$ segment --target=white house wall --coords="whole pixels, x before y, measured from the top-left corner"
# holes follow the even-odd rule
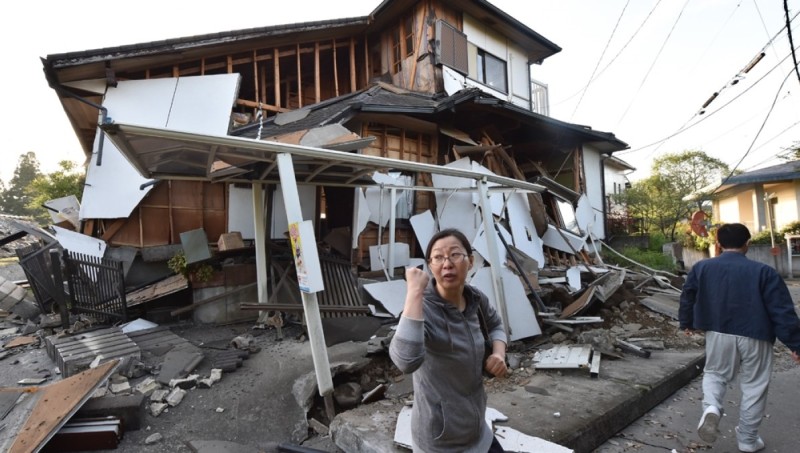
[[[719,210],[718,214],[719,218],[714,220],[721,223],[740,222],[744,223],[752,229],[752,215],[748,218],[744,216],[740,217],[739,201],[737,197],[736,197],[719,200]]]
[[[768,194],[777,196],[777,202],[774,206],[775,226],[775,230],[780,230],[789,224],[798,220],[797,201],[797,194],[794,183],[783,183],[773,186],[768,186],[764,188]]]
[[[478,20],[468,14],[464,14],[463,21],[463,31],[466,35],[469,43],[497,57],[506,62],[507,68],[507,85],[510,93],[501,93],[475,81],[477,72],[476,63],[477,52],[473,47],[469,51],[469,73],[471,80],[465,80],[465,84],[478,87],[491,94],[501,99],[506,100],[526,109],[530,109],[530,71],[525,52],[520,47]]]
[[[272,197],[272,206],[271,210],[272,216],[272,223],[270,227],[270,239],[287,239],[288,225],[288,220],[286,216],[283,193],[280,185],[277,185]],[[302,216],[303,220],[314,220],[316,209],[316,187],[308,185],[297,186]],[[252,213],[249,216],[249,222],[253,222]]]
[[[223,135],[227,134],[230,120],[230,110],[238,92],[239,74],[122,81],[115,87],[109,87],[103,102],[108,118],[116,122],[166,128],[183,131]],[[86,176],[86,184],[82,198],[80,219],[92,219],[127,218],[153,186],[140,190],[140,186],[149,180],[142,177],[103,133],[98,129],[90,162]],[[100,167],[97,162],[102,139],[102,158]]]
[[[253,198],[251,188],[240,188],[233,185],[229,185],[228,224],[228,231],[232,232],[237,231],[241,233],[243,239],[255,239],[253,215]]]
[[[586,195],[589,201],[590,206],[598,213],[603,213],[605,203],[603,189],[603,184],[601,170],[601,156],[599,152],[591,147],[584,146],[583,159],[584,170],[586,186]],[[591,233],[597,238],[601,239],[605,238],[605,226],[602,214],[598,216],[600,220],[596,221],[591,229]]]

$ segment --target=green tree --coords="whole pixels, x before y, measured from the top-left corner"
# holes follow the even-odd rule
[[[792,143],[792,145],[784,149],[784,152],[777,155],[787,161],[795,161],[800,160],[800,141]]]
[[[642,218],[645,231],[662,233],[669,241],[674,241],[679,224],[690,217],[692,212],[702,208],[703,195],[696,197],[694,201],[686,201],[687,196],[701,193],[702,189],[710,186],[719,181],[721,176],[727,175],[729,171],[727,164],[700,151],[686,151],[679,153],[667,154],[654,160],[651,169],[651,176],[633,183],[631,188],[617,197],[617,201],[625,205],[630,216]]]
[[[60,169],[48,174],[40,175],[31,182],[28,190],[29,200],[28,209],[34,213],[34,217],[40,222],[44,224],[50,223],[50,215],[47,209],[42,207],[46,202],[53,199],[74,195],[80,200],[85,182],[85,174],[80,169],[76,163],[64,160],[59,162]]]
[[[41,174],[39,168],[39,163],[34,152],[27,152],[19,157],[17,166],[7,188],[0,193],[0,207],[4,213],[13,215],[28,216],[34,214],[28,207],[30,200],[27,190],[31,183]]]

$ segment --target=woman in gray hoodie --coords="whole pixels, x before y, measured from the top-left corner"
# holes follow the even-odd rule
[[[506,375],[505,353],[507,340],[500,317],[482,292],[466,284],[466,277],[474,261],[470,243],[463,233],[454,229],[447,229],[435,234],[430,241],[425,254],[433,279],[421,269],[411,268],[406,269],[407,291],[404,309],[388,351],[393,361],[403,373],[413,373],[414,401],[412,416],[412,441],[414,450],[428,453],[441,452],[503,452],[484,418],[487,400],[483,385],[482,370],[500,378]],[[484,339],[479,320],[479,311],[482,312],[492,345],[492,354],[484,361]]]

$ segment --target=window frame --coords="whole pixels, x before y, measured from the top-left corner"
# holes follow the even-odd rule
[[[508,94],[508,65],[506,61],[480,48],[477,49],[476,69],[478,82],[488,87],[503,93]],[[487,61],[495,62],[501,64],[503,72],[502,87],[492,85],[492,81],[489,81],[487,75]]]

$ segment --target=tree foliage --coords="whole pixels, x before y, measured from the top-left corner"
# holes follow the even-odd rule
[[[7,187],[4,187],[0,196],[0,207],[4,213],[13,215],[26,216],[31,216],[34,212],[29,208],[31,197],[28,191],[29,186],[37,177],[41,175],[39,168],[39,163],[34,152],[28,152],[20,156],[14,174]]]
[[[48,210],[42,206],[49,200],[75,195],[80,200],[84,185],[85,180],[85,176],[76,163],[70,161],[64,160],[59,162],[60,169],[48,174],[40,175],[31,182],[28,193],[29,197],[29,202],[28,207],[38,221],[45,223],[50,223],[50,216]]]
[[[689,195],[698,193],[704,188],[717,182],[729,172],[727,164],[700,151],[684,151],[680,153],[668,154],[654,159],[651,169],[651,176],[633,183],[631,188],[616,197],[618,202],[624,204],[630,216],[641,218],[645,231],[660,232],[671,241],[674,241],[679,224],[690,217],[692,212],[702,208],[702,197],[693,202],[684,200]]]

